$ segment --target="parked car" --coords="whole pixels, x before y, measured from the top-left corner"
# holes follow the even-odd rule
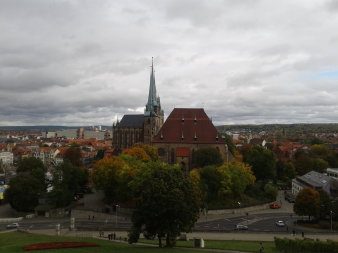
[[[235,226],[235,230],[248,230],[248,226],[245,225],[241,225],[239,224]]]
[[[19,224],[17,223],[13,223],[6,225],[7,230],[8,229],[17,228],[19,227]]]
[[[284,221],[276,221],[275,223],[277,227],[284,227],[285,225]]]
[[[277,209],[281,207],[280,205],[276,204],[271,204],[270,207],[272,209]]]

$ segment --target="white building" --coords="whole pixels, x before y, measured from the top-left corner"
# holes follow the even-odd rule
[[[323,190],[329,194],[331,196],[338,196],[338,182],[334,179],[333,178],[321,173],[319,173],[315,171],[312,171],[302,176],[297,177],[292,180],[292,193],[296,196],[299,192],[300,191],[306,187],[308,187],[317,190]]]
[[[12,152],[8,152],[6,151],[4,152],[0,152],[0,160],[1,160],[3,164],[8,165],[13,165],[13,161],[14,157]]]
[[[338,168],[327,168],[327,169],[326,171],[328,176],[336,179],[337,181],[338,179]]]

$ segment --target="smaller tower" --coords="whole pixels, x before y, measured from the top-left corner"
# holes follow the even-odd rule
[[[150,81],[149,90],[148,101],[146,105],[144,116],[144,143],[147,144],[151,144],[152,142],[152,138],[156,135],[163,124],[164,120],[164,113],[162,109],[161,110],[160,98],[157,94],[156,89],[155,79],[153,63],[153,57],[152,59],[151,72],[150,77]]]

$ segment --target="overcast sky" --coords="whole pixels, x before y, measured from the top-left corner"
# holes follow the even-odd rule
[[[110,125],[125,114],[142,113],[147,100],[151,60],[153,55],[157,88],[166,117],[176,107],[203,107],[216,124],[237,124],[338,122],[338,1],[326,0],[136,0],[0,0],[0,125]]]

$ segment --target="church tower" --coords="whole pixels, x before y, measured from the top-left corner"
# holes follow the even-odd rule
[[[157,133],[163,124],[164,122],[164,113],[162,109],[161,110],[160,98],[161,97],[157,96],[155,80],[153,62],[153,58],[152,60],[152,64],[151,68],[150,81],[149,90],[148,101],[146,105],[144,116],[144,143],[146,144],[150,144],[152,143],[152,139]]]

